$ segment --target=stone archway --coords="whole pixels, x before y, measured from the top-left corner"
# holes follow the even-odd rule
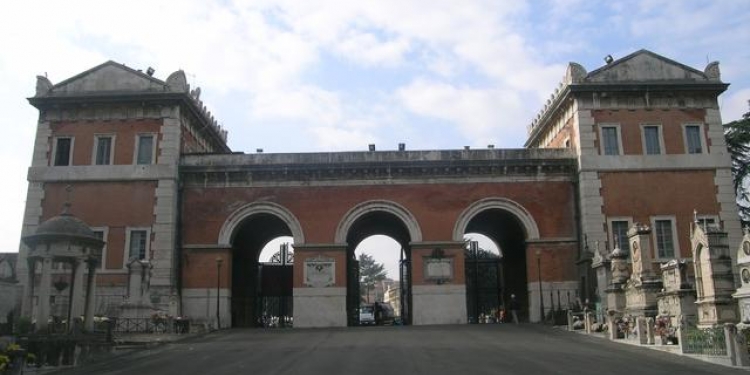
[[[506,310],[513,294],[522,306],[529,306],[530,302],[528,289],[529,285],[527,243],[539,238],[539,231],[535,221],[528,211],[518,203],[506,198],[486,198],[473,203],[462,212],[455,223],[453,237],[454,241],[463,241],[465,233],[479,233],[492,239],[499,247],[502,257],[492,258],[488,252],[475,246],[466,250],[464,259],[466,282],[467,321],[476,323],[486,321],[486,317],[496,318],[502,316],[501,311]],[[530,310],[523,308],[519,315],[524,319],[528,318]]]
[[[474,203],[464,210],[459,216],[454,227],[453,236],[453,241],[463,241],[463,237],[470,222],[475,216],[481,212],[492,209],[499,209],[510,213],[515,216],[522,225],[525,231],[526,240],[537,240],[540,236],[538,226],[530,213],[520,204],[512,200],[505,198],[485,198]]]
[[[298,220],[288,209],[275,203],[267,202],[254,202],[246,205],[234,211],[226,220],[221,229],[218,242],[220,246],[231,248],[230,308],[232,327],[257,327],[284,326],[288,319],[290,323],[293,316],[293,264],[285,262],[277,265],[262,264],[258,259],[264,246],[274,239],[281,236],[292,236],[295,245],[304,243],[304,235]],[[272,322],[282,322],[279,324],[268,324]]]
[[[400,219],[406,227],[410,235],[412,242],[422,242],[422,233],[415,216],[411,212],[401,205],[395,202],[386,200],[371,200],[359,204],[348,211],[339,223],[336,230],[334,239],[337,244],[345,243],[349,231],[354,223],[360,218],[368,213],[377,212],[385,212],[393,215]]]
[[[359,262],[354,251],[364,239],[374,235],[382,235],[387,236],[394,240],[400,245],[399,259],[398,295],[390,305],[394,311],[394,315],[404,324],[412,324],[411,272],[411,243],[422,241],[422,233],[415,216],[404,207],[392,201],[374,200],[361,203],[349,210],[339,223],[335,236],[336,243],[346,244],[346,302],[347,324],[351,326],[360,324],[358,311],[363,305],[361,294],[359,272]],[[376,323],[380,320],[376,316]],[[375,300],[371,302],[384,302]]]
[[[270,202],[254,202],[245,205],[236,210],[228,216],[221,228],[219,233],[218,244],[221,246],[230,246],[236,234],[236,230],[246,218],[258,214],[269,214],[277,217],[284,221],[291,231],[295,244],[305,244],[305,239],[303,231],[299,221],[293,213],[284,207],[278,204]]]

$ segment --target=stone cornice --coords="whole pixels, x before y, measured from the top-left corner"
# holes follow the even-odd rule
[[[166,107],[178,105],[193,116],[202,126],[207,136],[221,152],[231,152],[225,140],[225,134],[214,124],[215,122],[188,92],[146,92],[112,91],[104,92],[73,94],[53,94],[28,98],[29,103],[40,111],[40,119],[48,121],[75,120],[115,120],[170,117],[174,115],[171,111],[158,107]]]
[[[505,178],[528,179],[573,179],[577,171],[576,159],[566,152],[559,150],[545,150],[554,152],[538,152],[542,150],[504,150],[509,151],[524,151],[503,157],[503,150],[482,150],[496,152],[461,156],[461,152],[435,151],[440,156],[421,157],[423,152],[400,152],[401,156],[395,155],[384,155],[374,156],[369,153],[343,153],[255,155],[226,155],[219,157],[215,155],[183,157],[180,169],[182,180],[187,186],[249,186],[267,183],[281,184],[286,182],[326,184],[340,182],[350,184],[357,181],[375,184],[419,180],[425,183],[446,181],[493,180]],[[495,158],[483,158],[491,153]]]
[[[547,128],[553,125],[555,116],[569,101],[584,95],[599,92],[614,94],[630,94],[657,95],[661,93],[672,95],[677,92],[709,94],[713,96],[718,96],[730,86],[726,83],[697,83],[693,81],[675,82],[654,81],[652,82],[635,82],[629,83],[625,82],[611,83],[582,83],[565,85],[554,97],[545,108],[531,128],[524,147],[531,147],[543,135]],[[642,108],[650,108],[649,105]]]

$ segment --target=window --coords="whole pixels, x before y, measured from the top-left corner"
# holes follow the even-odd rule
[[[710,215],[699,215],[696,219],[698,225],[706,231],[713,229],[719,229],[719,223],[718,216]]]
[[[616,126],[602,126],[601,129],[602,150],[600,151],[605,155],[620,155],[620,145],[619,128]]]
[[[685,142],[688,154],[699,154],[703,153],[703,143],[701,135],[701,127],[698,125],[686,125],[684,131],[685,129]]]
[[[674,230],[673,219],[669,218],[654,218],[654,232],[656,248],[656,254],[658,258],[666,259],[666,258],[675,258],[675,250],[676,246],[675,241],[676,236]]]
[[[108,165],[112,164],[113,150],[113,136],[95,136],[94,163],[96,165]]]
[[[71,165],[71,159],[73,142],[73,138],[69,137],[59,137],[55,138],[54,149],[53,151],[54,155],[53,166],[66,166]]]
[[[148,247],[148,243],[149,231],[145,229],[131,229],[129,233],[128,244],[128,254],[127,261],[134,259],[141,259],[139,260],[147,259]]]
[[[643,125],[643,141],[644,153],[650,155],[662,154],[660,126],[656,125]]]
[[[136,156],[136,164],[142,165],[147,164],[152,164],[154,157],[154,134],[146,134],[144,135],[138,135],[137,139]]]
[[[627,232],[630,226],[629,221],[625,220],[612,220],[610,224],[612,240],[612,245],[611,243],[612,250],[616,246],[625,251],[629,253],[630,247]]]

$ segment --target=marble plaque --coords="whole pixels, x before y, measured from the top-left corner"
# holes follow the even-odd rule
[[[453,264],[452,259],[448,258],[425,258],[425,278],[429,280],[451,280],[453,277]]]
[[[318,258],[309,259],[305,261],[304,274],[304,284],[311,287],[318,288],[328,287],[335,285],[335,261],[332,259],[318,257]]]

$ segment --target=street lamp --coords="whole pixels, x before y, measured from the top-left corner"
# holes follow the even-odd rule
[[[544,313],[543,294],[542,290],[541,267],[541,252],[538,248],[536,251],[537,262],[538,276],[539,291],[540,307],[540,322],[544,324]]]
[[[216,308],[217,329],[221,329],[220,320],[220,283],[221,265],[223,261],[224,260],[220,257],[216,257],[217,273],[217,285]]]

